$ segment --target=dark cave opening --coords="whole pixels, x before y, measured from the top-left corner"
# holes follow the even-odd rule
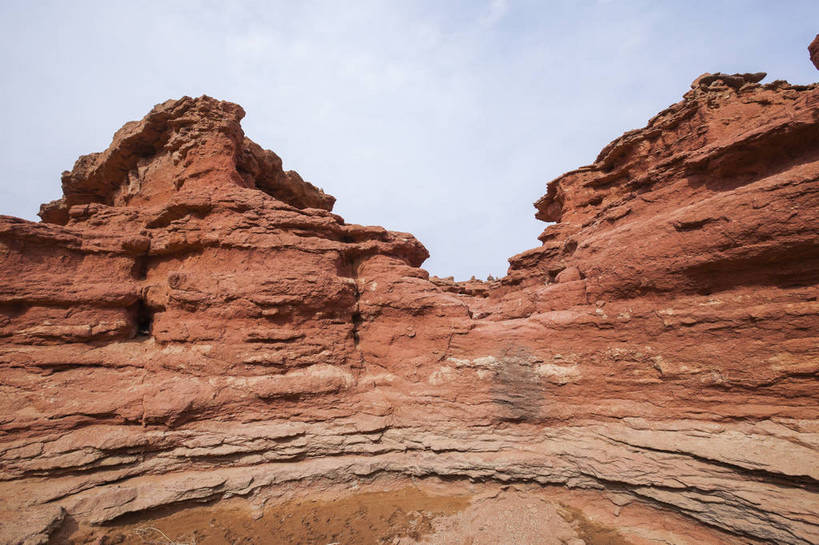
[[[153,312],[149,307],[144,299],[140,298],[135,307],[136,336],[141,337],[150,336],[151,334],[153,322]]]

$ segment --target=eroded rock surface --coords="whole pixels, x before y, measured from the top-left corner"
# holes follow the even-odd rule
[[[493,282],[432,279],[420,266],[428,253],[412,235],[348,224],[331,212],[334,198],[283,168],[280,158],[243,137],[240,106],[205,97],[166,102],[119,131],[107,151],[83,157],[63,177],[64,198],[41,207],[42,224],[0,216],[0,542],[43,543],[67,521],[84,528],[159,508],[240,497],[259,507],[297,490],[411,479],[508,483],[594,497],[577,517],[598,517],[594,502],[636,507],[616,523],[618,536],[630,543],[783,543],[804,545],[819,542],[819,300],[819,85],[759,84],[764,74],[704,74],[678,103],[608,145],[593,163],[555,179],[536,205],[537,217],[549,223],[538,247],[511,258],[508,276]]]

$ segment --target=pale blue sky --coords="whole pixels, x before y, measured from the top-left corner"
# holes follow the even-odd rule
[[[148,1],[0,1],[0,121],[0,213],[34,219],[40,203],[60,197],[59,175],[81,154],[103,150],[122,123],[142,117],[155,103],[182,96],[206,94],[241,104],[248,113],[243,125],[249,138],[279,154],[288,167],[338,198],[336,209],[350,223],[375,224],[416,234],[433,255],[424,265],[431,273],[459,278],[505,274],[508,256],[540,244],[535,238],[546,225],[533,219],[532,202],[544,193],[547,182],[565,171],[591,162],[604,145],[627,130],[643,126],[654,113],[679,100],[695,77],[704,72],[766,71],[773,78],[808,84],[819,79],[805,48],[819,30],[819,1],[523,1],[374,1],[282,2]]]

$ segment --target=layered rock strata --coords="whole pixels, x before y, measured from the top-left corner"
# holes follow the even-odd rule
[[[280,158],[243,137],[240,106],[206,97],[165,102],[118,132],[107,151],[82,157],[62,178],[64,198],[41,207],[41,224],[0,216],[0,537],[7,543],[45,543],[63,527],[107,524],[161,507],[241,497],[258,506],[295,490],[409,478],[512,483],[593,494],[616,506],[636,504],[648,515],[621,521],[619,530],[630,543],[780,543],[804,545],[819,542],[819,290],[819,85],[759,84],[764,74],[704,74],[681,101],[608,145],[593,163],[554,179],[536,205],[537,217],[549,223],[538,247],[511,258],[508,276],[494,282],[456,282],[429,277],[420,267],[428,253],[414,236],[350,224],[331,211],[335,199],[283,168]]]

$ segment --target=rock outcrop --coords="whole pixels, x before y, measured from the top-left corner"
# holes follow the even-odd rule
[[[615,522],[627,543],[775,543],[804,545],[819,542],[819,202],[819,85],[759,84],[765,74],[701,75],[681,101],[608,145],[593,162],[550,182],[546,194],[536,202],[537,217],[549,223],[538,247],[513,257],[507,277],[491,282],[432,279],[420,267],[428,253],[412,235],[350,224],[331,212],[334,198],[283,168],[280,158],[243,137],[240,106],[205,97],[166,102],[119,131],[107,151],[83,157],[62,177],[64,198],[41,207],[41,224],[0,216],[0,536],[7,543],[46,543],[65,527],[91,528],[157,509],[242,497],[258,507],[297,491],[431,478],[454,482],[513,483],[559,491],[564,502],[606,503],[616,517],[623,506],[636,506]]]
[[[809,52],[811,60],[818,70],[819,68],[819,33],[809,46]]]

